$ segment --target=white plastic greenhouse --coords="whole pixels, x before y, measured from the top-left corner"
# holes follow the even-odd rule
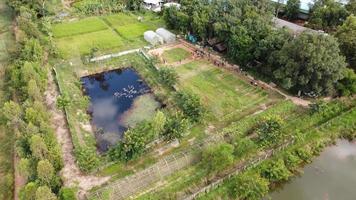
[[[162,37],[165,42],[168,43],[172,43],[176,41],[176,35],[167,30],[163,28],[158,28],[156,31],[157,34]]]
[[[146,31],[144,34],[144,39],[148,42],[153,45],[156,45],[163,44],[163,40],[161,36],[160,36],[156,33],[153,31]]]

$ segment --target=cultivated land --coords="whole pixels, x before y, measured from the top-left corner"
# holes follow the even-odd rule
[[[79,191],[79,198],[100,199],[124,199],[130,197],[140,199],[180,199],[189,198],[213,182],[218,181],[234,171],[242,172],[241,166],[249,166],[248,161],[262,155],[267,155],[264,159],[275,159],[279,154],[269,154],[270,151],[289,141],[293,141],[290,148],[303,147],[315,138],[324,138],[323,131],[329,136],[334,132],[355,130],[355,123],[351,122],[355,115],[355,101],[348,99],[341,103],[337,102],[330,103],[330,111],[311,115],[309,110],[305,105],[310,103],[297,98],[293,98],[261,82],[255,83],[254,80],[237,70],[222,65],[225,61],[213,53],[211,57],[197,55],[195,47],[187,45],[183,42],[151,49],[147,52],[134,53],[95,63],[87,63],[82,58],[86,56],[97,56],[105,54],[116,53],[131,49],[142,48],[149,44],[143,40],[143,32],[163,26],[163,21],[157,15],[147,12],[143,14],[124,13],[71,20],[53,25],[53,33],[59,52],[63,59],[50,59],[49,64],[53,66],[55,78],[62,96],[71,102],[64,107],[65,115],[55,108],[56,88],[52,84],[46,95],[49,106],[53,113],[53,122],[56,128],[57,138],[62,145],[62,152],[65,162],[62,174],[65,186],[76,187]],[[135,69],[152,90],[154,94],[139,97],[134,105],[136,109],[131,113],[125,113],[130,117],[124,123],[133,126],[143,119],[148,119],[154,115],[156,110],[155,97],[165,106],[161,110],[165,113],[175,113],[178,109],[175,95],[177,91],[189,91],[199,98],[206,112],[200,122],[190,125],[188,133],[178,140],[169,142],[159,140],[148,145],[144,154],[127,162],[122,161],[110,162],[107,155],[97,153],[95,135],[88,112],[90,102],[88,97],[83,94],[83,88],[80,77],[115,69],[129,67]],[[202,163],[202,155],[206,148],[221,143],[231,144],[235,151],[244,151],[238,155],[234,155],[232,164],[213,174],[209,174]],[[284,123],[281,128],[283,135],[281,140],[272,144],[260,143],[255,128],[269,116],[280,116]],[[82,173],[79,168],[83,168],[80,158],[83,149],[89,149],[95,152],[85,159],[98,159],[101,163],[93,170]],[[178,80],[174,87],[164,85],[158,74],[163,67],[173,69],[177,74]],[[230,179],[225,179],[223,186],[200,198],[205,199],[229,199],[227,192]],[[301,133],[307,139],[294,144],[295,137]],[[241,140],[250,142],[251,147],[239,146]],[[2,49],[2,39],[0,34],[0,54]]]
[[[0,184],[0,199],[7,200],[13,198],[12,194],[13,190],[13,150],[14,134],[9,132],[6,128],[0,125]],[[3,0],[0,3],[0,109],[8,97],[5,86],[5,68],[7,64],[8,60],[8,51],[12,51],[14,41],[13,40],[11,33],[12,14]]]
[[[154,14],[148,13],[141,15],[136,15],[128,13],[129,14],[119,14],[104,16],[79,19],[75,21],[59,23],[53,26],[53,33],[60,53],[63,57],[67,58],[89,54],[93,48],[96,48],[99,53],[101,54],[109,52],[118,52],[131,49],[140,48],[148,44],[143,38],[143,33],[148,30],[154,30],[164,25],[163,21]]]

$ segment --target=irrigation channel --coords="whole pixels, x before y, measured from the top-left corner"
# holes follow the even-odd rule
[[[295,178],[278,190],[270,194],[272,200],[334,200],[354,200],[356,197],[355,182],[356,184],[356,142],[350,142],[346,140],[339,140],[336,145],[326,148],[318,158],[304,168],[304,173],[300,176]]]

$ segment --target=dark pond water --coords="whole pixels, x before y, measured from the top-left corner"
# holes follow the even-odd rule
[[[96,130],[96,134],[97,144],[99,151],[103,152],[107,151],[109,147],[117,143],[117,141],[121,139],[125,130],[127,130],[126,126],[119,123],[121,115],[130,109],[137,97],[150,93],[150,89],[146,83],[141,78],[136,71],[130,68],[122,69],[110,71],[81,78],[84,87],[84,91],[90,98],[91,104],[89,111],[92,116],[92,123]]]
[[[356,143],[343,140],[339,140],[335,146],[329,147],[317,158],[310,164],[305,167],[304,172],[301,176],[294,179],[278,191],[273,192],[271,195],[272,200],[356,200]]]

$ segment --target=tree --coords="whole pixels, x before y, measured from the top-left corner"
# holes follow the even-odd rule
[[[38,186],[34,182],[30,182],[26,184],[20,191],[20,192],[19,196],[21,200],[36,200],[36,191]]]
[[[286,17],[290,20],[294,20],[298,18],[299,11],[301,2],[299,1],[301,0],[288,0],[286,5],[285,8],[285,13]]]
[[[21,176],[27,180],[30,177],[31,173],[30,164],[30,160],[26,158],[21,158],[17,167],[19,172]]]
[[[37,167],[37,175],[41,182],[45,184],[49,185],[54,175],[54,169],[51,163],[47,160],[42,160],[38,162]]]
[[[59,195],[59,199],[62,200],[76,200],[77,198],[76,199],[75,189],[71,188],[64,187],[60,190]]]
[[[356,15],[356,0],[349,0],[345,7],[346,7],[346,8],[350,14],[355,15]]]
[[[278,116],[268,116],[259,124],[256,131],[258,135],[259,139],[259,141],[263,143],[264,144],[274,144],[279,142],[282,138],[283,134],[281,130],[283,124],[283,120]]]
[[[30,39],[25,41],[25,43],[21,51],[21,56],[22,60],[25,60],[29,62],[41,62],[43,59],[43,48],[40,43],[39,40],[32,38]]]
[[[355,94],[356,94],[356,76],[355,72],[351,69],[348,69],[344,71],[344,78],[339,81],[337,85],[337,88],[339,95],[344,96],[351,96]]]
[[[246,200],[258,200],[262,199],[268,194],[269,188],[269,184],[268,180],[265,179],[254,173],[244,173],[244,174],[233,177],[230,185],[229,188],[230,195],[235,199]]]
[[[283,160],[281,159],[277,159],[279,160],[275,160],[267,162],[261,166],[261,176],[268,179],[269,181],[277,183],[283,181],[287,181],[292,174],[291,173],[287,168],[285,165]]]
[[[6,102],[1,110],[2,111],[2,115],[4,116],[6,121],[12,125],[17,125],[22,121],[21,117],[22,115],[22,111],[20,106],[16,103],[12,101],[8,101],[10,102]]]
[[[326,30],[326,31],[330,30],[334,30],[338,25],[341,25],[348,15],[348,13],[345,7],[340,3],[334,0],[316,0],[311,10],[309,21],[309,23],[312,28]]]
[[[40,160],[46,159],[48,154],[48,150],[47,146],[44,141],[43,138],[38,135],[33,135],[30,140],[30,148],[33,156],[36,158]]]
[[[334,37],[328,35],[305,32],[290,42],[285,44],[281,50],[276,55],[277,68],[273,72],[274,78],[279,81],[284,88],[289,89],[294,92],[302,91],[305,94],[313,93],[319,95],[332,94],[334,91],[335,83],[343,78],[343,72],[346,66],[345,59],[340,53],[337,41]]]
[[[244,156],[248,153],[250,153],[257,149],[257,146],[251,139],[247,138],[243,138],[237,137],[234,141],[233,146],[234,144],[234,155],[239,158],[240,158]]]
[[[342,53],[345,55],[350,67],[356,70],[356,16],[352,15],[345,20],[345,21],[342,26],[339,26],[336,31],[335,36],[340,44],[340,48]]]
[[[178,91],[175,96],[177,105],[182,111],[184,115],[186,115],[192,122],[196,122],[200,121],[204,113],[204,109],[202,104],[201,103],[200,98],[196,95],[192,93],[185,91]]]
[[[152,121],[152,128],[155,135],[161,135],[164,129],[167,119],[165,115],[162,111],[157,111]]]
[[[36,200],[57,200],[56,194],[52,193],[51,189],[46,186],[41,186],[37,188],[36,195]]]
[[[41,100],[40,90],[35,80],[31,79],[28,83],[27,88],[27,93],[30,99],[35,100]]]
[[[98,166],[100,161],[98,157],[97,158],[96,149],[94,148],[88,147],[84,146],[86,147],[76,148],[75,152],[78,164],[81,170],[85,172],[89,172]]]
[[[141,0],[127,0],[126,3],[126,8],[130,10],[140,10],[142,6],[143,1]]]
[[[174,86],[177,82],[178,78],[178,75],[175,70],[167,67],[165,67],[158,70],[158,75],[161,82],[168,87],[174,87]]]
[[[170,141],[175,139],[179,139],[183,137],[186,133],[187,132],[189,123],[188,120],[183,117],[181,113],[176,113],[171,116],[169,116],[166,120],[163,131],[162,131],[161,135],[165,140]]]
[[[209,174],[212,174],[216,172],[220,171],[224,169],[230,165],[233,164],[234,158],[233,153],[234,149],[232,145],[225,143],[221,143],[223,144],[219,144],[207,147],[203,152],[202,155],[202,163],[201,161],[202,166],[206,169]]]

